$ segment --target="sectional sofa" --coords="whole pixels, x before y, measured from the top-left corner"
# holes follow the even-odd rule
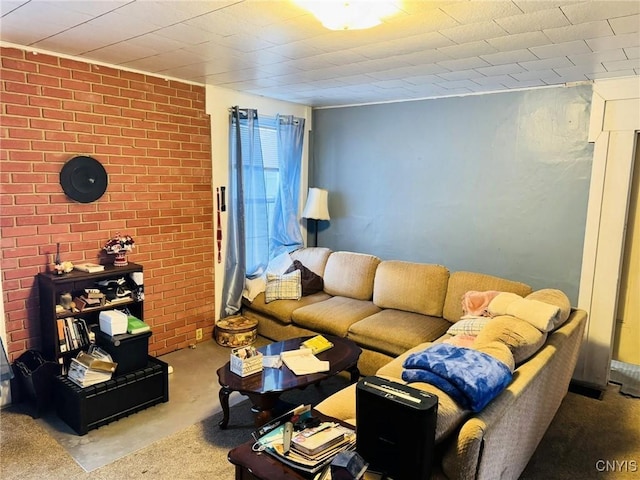
[[[512,375],[505,389],[477,412],[431,382],[412,382],[411,386],[436,394],[439,400],[435,458],[436,478],[477,479],[517,478],[525,467],[565,396],[576,363],[586,321],[586,312],[572,309],[566,296],[557,290],[547,289],[535,292],[526,284],[479,273],[449,271],[445,266],[380,259],[372,255],[352,252],[333,252],[325,248],[303,248],[292,253],[273,269],[262,284],[247,284],[243,316],[257,319],[259,334],[275,341],[320,333],[349,337],[363,349],[358,365],[362,375],[376,375],[405,384],[408,360],[432,348],[464,348],[476,350],[506,365]],[[355,424],[355,384],[326,399],[315,408],[320,412]],[[468,294],[493,293],[484,308],[487,315],[468,315]],[[312,293],[287,289],[282,283],[315,280],[323,280],[323,289]],[[545,312],[550,306],[554,314],[544,326],[539,324],[540,312]],[[522,299],[509,305],[500,299]],[[521,302],[527,307],[519,310],[511,307]]]

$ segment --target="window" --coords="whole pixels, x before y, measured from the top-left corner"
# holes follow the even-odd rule
[[[261,117],[260,121],[264,123],[268,123],[267,127],[261,124],[259,129],[262,148],[265,183],[266,198],[268,213],[269,225],[272,225],[273,212],[279,187],[280,175],[277,153],[277,133],[274,125],[270,125],[276,119]]]
[[[253,109],[241,109],[237,106],[230,108],[229,153],[230,164],[228,224],[229,228],[227,247],[221,317],[236,314],[240,310],[244,278],[261,274],[266,269],[270,256],[276,256],[284,251],[291,251],[304,245],[298,221],[298,204],[301,164],[304,135],[304,118],[278,114],[275,118],[263,117],[258,121],[257,111]]]

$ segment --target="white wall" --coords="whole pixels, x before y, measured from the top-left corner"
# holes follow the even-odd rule
[[[211,86],[206,86],[206,110],[211,120],[211,131],[213,174],[213,184],[214,204],[218,205],[215,198],[215,188],[222,186],[228,186],[228,160],[229,108],[237,105],[241,108],[252,108],[258,110],[259,115],[275,116],[276,114],[293,115],[297,117],[305,118],[305,134],[303,152],[303,163],[301,171],[300,202],[300,213],[302,210],[307,193],[309,137],[312,120],[312,111],[311,107],[250,95],[227,89]],[[221,221],[223,234],[222,251],[222,263],[216,263],[215,276],[216,320],[220,318],[220,305],[219,301],[222,297],[222,292],[224,269],[224,254],[226,246],[226,227],[227,215],[224,211],[221,215]],[[215,212],[214,211],[214,225],[218,225]],[[302,236],[307,236],[304,230]]]
[[[3,407],[11,403],[10,380],[5,381],[0,383],[0,407]],[[4,301],[0,301],[0,336],[6,349],[8,344],[6,333],[4,305]],[[3,298],[3,293],[2,282],[0,282],[0,298]],[[3,275],[0,269],[0,277]]]
[[[589,140],[595,144],[589,198],[578,306],[589,313],[583,345],[573,379],[600,387],[606,386],[609,375],[625,234],[633,172],[636,132],[640,131],[640,77],[599,81],[594,83]]]

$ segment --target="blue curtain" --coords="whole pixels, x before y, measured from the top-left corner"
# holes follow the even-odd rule
[[[278,115],[275,120],[265,119],[264,125],[276,129],[277,136],[278,168],[280,177],[271,224],[269,220],[262,149],[260,139],[260,127],[257,110],[231,108],[229,135],[229,175],[227,229],[228,234],[225,258],[225,272],[222,296],[221,318],[240,312],[245,277],[258,277],[265,272],[270,259],[284,252],[302,247],[303,243],[297,216],[304,127],[304,119]]]
[[[263,170],[263,164],[257,111],[250,109],[240,109],[236,106],[231,109],[229,135],[229,175],[227,229],[228,235],[225,259],[225,269],[220,318],[235,314],[240,310],[245,277],[265,268],[268,259],[260,260],[259,251],[268,252],[268,219]],[[251,252],[249,259],[246,252]],[[247,240],[252,243],[247,246]]]
[[[305,118],[295,118],[290,115],[277,115],[275,121],[277,136],[279,170],[280,174],[279,191],[275,201],[274,211],[270,231],[270,240],[269,253],[271,258],[285,252],[289,252],[304,246],[298,218],[298,207],[302,151],[303,147]]]

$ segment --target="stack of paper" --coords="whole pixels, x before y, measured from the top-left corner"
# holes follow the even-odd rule
[[[344,427],[339,426],[337,423],[325,422],[318,427],[310,428],[303,430],[292,438],[292,448],[302,454],[312,458],[323,453],[338,443],[343,441],[347,432]]]
[[[285,455],[283,447],[283,426],[278,427],[265,436],[259,443],[264,446],[266,452],[292,468],[308,473],[316,474],[329,465],[334,457],[340,452],[355,449],[356,437],[354,430],[343,426],[332,424],[331,428],[323,430],[306,439],[311,443],[314,435],[321,435],[326,438],[315,438],[317,448],[313,454],[306,454],[296,447],[296,441],[292,439],[292,448]],[[331,436],[332,440],[327,440],[327,436]],[[302,435],[300,431],[296,436]],[[319,446],[322,442],[325,445]]]
[[[111,357],[107,354],[94,352],[90,354],[81,351],[76,358],[72,358],[69,368],[68,375],[69,379],[81,387],[85,387],[109,380],[117,367],[117,363],[113,362]]]
[[[283,352],[281,354],[281,358],[285,365],[297,375],[304,375],[327,371],[329,370],[330,366],[329,361],[322,361],[317,358],[310,349],[304,348],[300,348],[302,349]]]

